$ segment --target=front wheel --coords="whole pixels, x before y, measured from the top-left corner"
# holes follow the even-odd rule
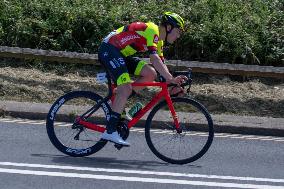
[[[192,162],[202,157],[208,150],[213,140],[214,135],[213,122],[211,116],[203,105],[193,99],[185,98],[172,98],[173,105],[176,112],[177,116],[182,132],[177,132],[174,123],[173,118],[166,101],[160,102],[150,113],[146,121],[145,134],[147,143],[152,152],[159,158],[169,163],[178,164],[184,164]]]
[[[107,142],[101,139],[101,133],[96,131],[91,130],[86,128],[82,125],[76,123],[77,118],[82,115],[99,102],[103,100],[103,98],[97,94],[92,92],[86,91],[75,91],[66,94],[59,98],[52,106],[47,116],[46,127],[48,136],[53,145],[60,151],[68,155],[76,157],[88,156],[102,149]],[[89,122],[99,124],[105,127],[107,119],[110,115],[110,106],[106,103],[102,103],[97,111],[84,120]]]

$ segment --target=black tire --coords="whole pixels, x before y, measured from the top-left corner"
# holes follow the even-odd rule
[[[76,157],[81,157],[90,155],[102,149],[107,142],[100,139],[101,133],[99,132],[93,131],[79,125],[78,127],[74,128],[73,124],[77,116],[80,116],[93,106],[98,103],[98,101],[102,100],[101,96],[95,93],[87,91],[75,91],[66,94],[60,97],[52,106],[47,116],[46,127],[48,136],[53,145],[60,151],[65,154]],[[87,120],[91,122],[99,123],[105,125],[111,109],[107,103],[103,103],[97,111],[92,114]],[[74,137],[79,133],[80,128],[83,129],[78,138]]]
[[[195,161],[203,156],[208,150],[213,141],[214,133],[212,118],[204,106],[195,100],[187,98],[171,98],[183,132],[179,134],[174,127],[173,120],[166,101],[163,101],[156,105],[150,113],[147,119],[145,129],[145,135],[148,146],[157,157],[166,162],[176,164],[186,164]],[[184,150],[184,152],[180,151]]]

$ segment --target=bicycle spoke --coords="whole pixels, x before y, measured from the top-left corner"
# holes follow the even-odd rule
[[[49,113],[48,118],[53,118],[47,120],[47,130],[49,138],[56,148],[62,152],[72,156],[84,156],[89,155],[96,152],[102,148],[106,143],[106,141],[101,141],[101,133],[96,131],[91,130],[86,128],[85,129],[83,125],[79,125],[73,121],[78,117],[82,115],[96,105],[98,101],[101,101],[102,97],[94,93],[86,91],[75,91],[67,94],[57,100],[52,107]],[[110,113],[110,108],[108,104],[99,104],[97,111],[93,111],[87,115],[89,116],[86,121],[91,123],[96,122],[101,122],[106,123],[106,114],[105,109]]]
[[[171,114],[167,108],[167,104],[161,104],[152,111],[156,113],[151,112],[150,117],[147,123],[145,132],[147,143],[154,154],[165,161],[172,163],[187,163],[195,160],[201,157],[208,149],[212,141],[213,137],[213,130],[209,130],[210,126],[213,129],[212,120],[208,120],[209,116],[207,114],[198,103],[192,102],[192,100],[185,98],[178,98],[173,100],[173,104],[180,126],[182,133],[177,133],[175,126],[174,120]],[[150,120],[156,120],[158,119],[163,119],[159,126],[159,130],[155,129],[152,129]],[[168,113],[164,112],[167,111]]]

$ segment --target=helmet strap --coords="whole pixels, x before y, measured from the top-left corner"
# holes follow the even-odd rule
[[[169,45],[167,38],[168,38],[168,34],[172,32],[173,28],[174,28],[172,24],[170,24],[171,25],[171,29],[169,32],[167,29],[167,25],[169,25],[169,24],[164,24],[164,25],[166,32],[165,42],[165,46]]]

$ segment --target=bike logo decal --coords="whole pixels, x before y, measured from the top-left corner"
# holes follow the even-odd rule
[[[102,107],[106,115],[106,118],[108,122],[110,119],[110,115],[111,117],[110,112],[106,104],[104,103],[102,103]]]
[[[77,149],[67,148],[66,151],[67,152],[75,154],[83,154],[90,153],[91,152],[91,148],[81,149]]]
[[[125,62],[123,58],[116,58],[118,59],[114,58],[113,59],[109,61],[110,65],[115,69],[118,67],[122,66],[120,65],[125,65]]]
[[[131,40],[136,39],[140,39],[140,36],[138,35],[128,35],[130,36],[123,37],[120,42],[122,43],[122,45]]]
[[[57,102],[59,103],[55,105],[51,112],[51,114],[50,119],[53,120],[54,118],[54,116],[57,111],[62,105],[65,101],[65,99],[63,98],[59,100],[61,101]]]
[[[111,61],[109,62],[114,69],[116,68],[116,66],[113,61]]]

